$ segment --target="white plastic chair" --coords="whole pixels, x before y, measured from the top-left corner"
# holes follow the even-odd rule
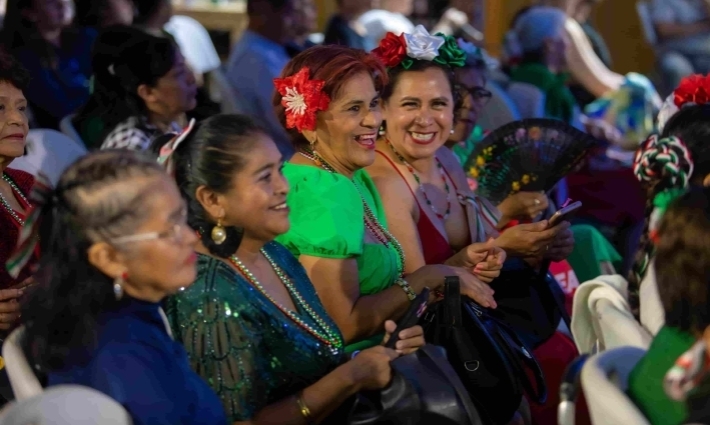
[[[621,347],[592,356],[585,364],[581,373],[581,381],[593,425],[646,425],[650,423],[626,394],[629,374],[638,362],[645,354],[645,350],[635,347]]]
[[[174,15],[165,26],[164,29],[174,37],[183,55],[193,71],[202,74],[210,72],[220,67],[221,63],[219,56],[211,39],[208,32],[202,24],[193,18],[188,16]]]
[[[233,86],[229,82],[222,68],[219,67],[210,72],[210,97],[221,104],[222,113],[228,113],[233,114],[241,112],[237,102],[237,94]]]
[[[76,130],[72,122],[72,121],[75,116],[76,115],[72,114],[65,117],[60,121],[59,126],[61,132],[67,136],[80,145],[84,147],[84,143],[79,134]]]
[[[20,401],[34,397],[42,393],[43,389],[27,360],[20,344],[24,331],[24,327],[22,326],[12,332],[4,341],[2,347],[2,356],[4,361],[7,374],[16,400]],[[173,338],[172,331],[167,317],[162,308],[160,308],[159,313],[169,337]],[[1,421],[0,425],[4,425]]]
[[[505,90],[495,83],[490,81],[484,87],[492,93],[491,99],[481,112],[477,120],[477,124],[484,130],[494,130],[503,125],[521,119],[521,116],[516,105]]]
[[[37,396],[43,392],[42,386],[34,373],[25,356],[20,344],[24,331],[24,327],[20,327],[11,333],[5,340],[2,346],[2,356],[4,361],[7,374],[16,400],[21,401]]]
[[[120,404],[106,395],[90,388],[76,385],[59,385],[31,398],[12,403],[4,408],[0,415],[0,425],[129,425],[133,423],[130,415]]]
[[[545,118],[545,104],[546,98],[544,92],[532,84],[517,82],[512,82],[507,89],[508,94],[516,106],[522,118]]]
[[[649,4],[646,0],[641,0],[636,3],[636,7],[639,18],[642,25],[644,36],[648,44],[655,47],[658,43],[658,37],[651,17],[651,13]]]
[[[27,136],[27,154],[14,160],[11,164],[11,168],[19,169],[36,176],[40,171],[48,178],[53,185],[56,185],[62,172],[71,164],[79,158],[87,153],[86,147],[78,144],[66,135],[57,131],[49,129],[36,129],[30,130]]]

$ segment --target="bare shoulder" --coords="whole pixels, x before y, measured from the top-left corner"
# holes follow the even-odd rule
[[[414,206],[415,201],[410,188],[407,183],[387,160],[383,157],[381,153],[377,153],[375,161],[372,165],[366,168],[366,170],[375,184],[382,199],[383,203],[391,205],[396,204],[398,208],[405,208],[410,209]]]

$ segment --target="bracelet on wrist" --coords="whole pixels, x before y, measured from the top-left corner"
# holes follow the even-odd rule
[[[412,289],[408,282],[403,278],[398,278],[396,281],[397,285],[399,285],[405,293],[410,301],[414,300],[416,298],[416,294]]]
[[[296,402],[299,409],[301,413],[307,424],[311,424],[312,422],[312,418],[310,410],[303,400],[302,396],[302,392],[299,392],[296,397]]]

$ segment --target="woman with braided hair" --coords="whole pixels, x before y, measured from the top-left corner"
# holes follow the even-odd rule
[[[663,376],[679,356],[689,349],[696,339],[686,332],[671,318],[676,316],[665,310],[661,303],[656,282],[653,263],[667,260],[660,258],[652,261],[655,254],[655,239],[660,213],[671,200],[691,185],[710,186],[710,120],[710,100],[703,86],[710,81],[710,77],[691,76],[686,78],[666,102],[659,116],[660,136],[653,135],[641,146],[636,155],[634,166],[634,173],[647,189],[646,219],[638,253],[628,280],[629,302],[632,309],[642,324],[654,337],[645,357],[635,367],[629,378],[629,395],[653,425],[680,423],[686,415],[684,403],[670,400],[662,389]]]

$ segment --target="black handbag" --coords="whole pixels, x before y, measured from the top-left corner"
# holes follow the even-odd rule
[[[564,295],[559,285],[551,274],[547,273],[547,268],[542,272],[534,270],[521,259],[517,258],[511,258],[506,261],[499,277],[492,281],[490,285],[495,292],[497,308],[489,311],[490,315],[511,327],[528,347],[535,349],[550,338],[557,330],[560,320],[564,320],[568,327],[570,320],[564,305]]]
[[[488,310],[467,299],[463,299],[460,293],[460,283],[458,277],[447,277],[444,289],[444,299],[430,306],[420,322],[425,331],[425,338],[430,343],[443,346],[446,350],[449,361],[460,377],[473,402],[484,424],[503,425],[510,421],[519,407],[525,393],[536,403],[544,403],[548,394],[542,370],[529,349],[511,328],[491,315]],[[526,370],[526,366],[534,373],[535,383],[530,382]]]
[[[392,380],[386,388],[378,391],[364,391],[356,395],[346,421],[328,421],[333,424],[362,425],[427,425],[431,424],[444,425],[484,425],[457,374],[448,362],[443,348],[430,345],[426,345],[415,352],[398,358],[391,362],[392,369]]]

